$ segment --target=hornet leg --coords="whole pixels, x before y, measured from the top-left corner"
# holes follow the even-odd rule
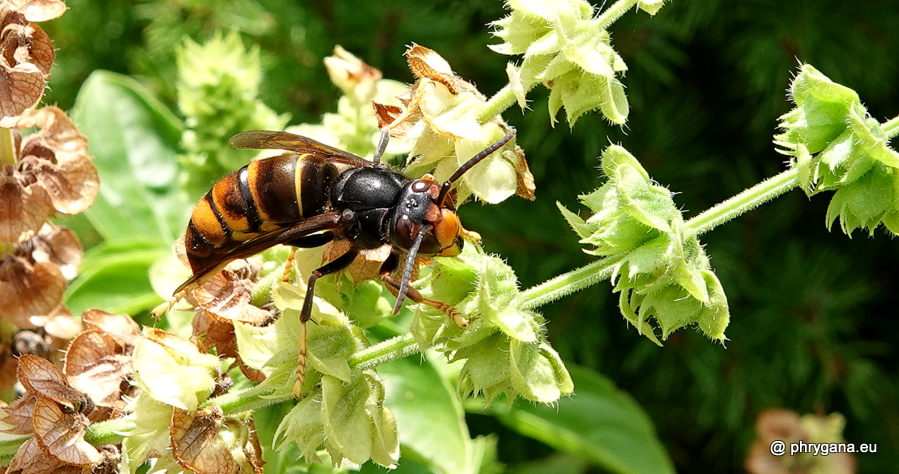
[[[459,311],[447,303],[432,299],[426,298],[422,295],[414,288],[408,286],[406,296],[414,302],[424,304],[440,310],[445,314],[460,327],[467,327],[469,322]],[[387,288],[394,296],[398,295],[400,284],[391,274],[396,269],[399,259],[396,254],[391,254],[381,267],[379,273],[382,280]]]
[[[337,272],[347,267],[354,261],[358,254],[358,250],[352,249],[341,256],[319,268],[313,271],[307,283],[307,291],[300,315],[301,327],[301,331],[299,345],[299,354],[296,380],[293,389],[293,395],[299,399],[302,395],[302,390],[306,372],[307,345],[306,328],[306,324],[311,317],[315,282],[322,276]]]

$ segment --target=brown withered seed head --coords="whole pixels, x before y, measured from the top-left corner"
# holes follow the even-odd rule
[[[14,245],[10,253],[0,256],[0,301],[4,301],[0,316],[19,328],[30,329],[41,327],[49,334],[60,339],[72,339],[80,330],[80,325],[61,304],[67,282],[76,276],[83,252],[76,236],[69,230],[44,223],[37,235],[30,239]]]
[[[35,404],[33,422],[35,437],[42,452],[51,459],[56,459],[65,464],[83,466],[97,464],[102,458],[98,450],[84,439],[84,435],[90,423],[82,413],[69,413],[65,411],[54,401],[47,398],[38,398]]]
[[[31,432],[34,436],[22,445],[11,461],[7,472],[37,473],[70,472],[69,466],[93,466],[104,459],[98,450],[83,439],[90,422],[86,415],[94,410],[94,405],[88,397],[70,386],[65,376],[50,361],[31,355],[22,355],[18,362],[17,375],[26,393],[3,411],[5,422],[14,426],[6,432],[23,434]]]
[[[19,381],[28,392],[40,398],[46,398],[64,407],[69,411],[78,413],[87,414],[93,409],[93,403],[85,394],[74,389],[70,386],[66,377],[53,363],[45,359],[30,355],[22,355],[19,360],[17,371]]]
[[[87,153],[87,140],[78,131],[63,111],[55,107],[44,107],[20,119],[19,126],[40,128],[39,132],[22,138],[16,151],[15,164],[5,163],[0,170],[0,242],[20,242],[31,238],[52,213],[75,214],[85,211],[93,202],[99,189],[99,181],[96,169]]]
[[[0,4],[0,128],[11,128],[16,126],[19,120],[38,104],[43,96],[50,69],[55,58],[55,52],[49,36],[38,26],[30,22],[47,20],[61,15],[66,6],[58,1],[45,1],[8,0]]]
[[[60,306],[66,286],[65,280],[58,268],[50,262],[33,263],[22,257],[7,255],[0,259],[0,300],[4,301],[4,307],[0,312],[0,316],[8,320],[17,327],[31,329],[38,327],[31,317],[35,315],[43,315],[50,314]]]
[[[13,434],[28,434],[33,432],[32,422],[34,407],[37,397],[29,392],[26,393],[12,402],[2,410],[2,421],[12,427],[2,430],[6,433]]]
[[[88,395],[96,406],[113,408],[119,406],[122,385],[133,372],[130,354],[126,353],[126,347],[118,342],[115,338],[98,329],[84,331],[73,340],[66,354],[64,371],[72,387]]]
[[[82,320],[86,330],[100,330],[110,337],[116,340],[117,343],[125,348],[125,353],[131,354],[137,341],[141,336],[139,325],[128,314],[114,314],[98,309],[91,309],[86,311],[82,315]]]
[[[236,337],[234,330],[234,321],[257,326],[264,326],[275,321],[275,315],[269,310],[252,305],[252,289],[258,276],[258,265],[243,259],[239,259],[232,262],[224,269],[191,293],[188,298],[197,308],[197,313],[192,322],[194,336],[201,341],[206,348],[215,348],[219,356],[235,358],[240,369],[250,380],[261,383],[266,377],[262,372],[247,366],[242,360],[238,351]]]
[[[231,321],[235,320],[254,325],[263,325],[274,320],[272,313],[251,304],[253,286],[258,275],[258,268],[246,260],[239,259],[229,263],[222,271],[212,277],[197,289],[192,292],[191,298],[198,308],[214,319]]]
[[[220,407],[213,406],[194,412],[174,408],[170,429],[172,453],[179,464],[186,469],[203,474],[231,474],[237,472],[263,472],[263,463],[259,456],[259,445],[255,430],[240,423],[231,423],[224,417]],[[225,431],[240,430],[239,436],[220,437],[220,432]],[[234,440],[242,445],[229,446],[224,439]]]
[[[63,465],[60,461],[46,457],[39,446],[36,438],[32,437],[22,444],[8,466],[6,474],[21,474],[25,473],[34,474],[47,474],[56,473]]]

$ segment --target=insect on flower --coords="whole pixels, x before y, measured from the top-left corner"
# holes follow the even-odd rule
[[[478,235],[461,227],[450,192],[453,184],[470,169],[508,143],[515,134],[514,129],[462,165],[442,184],[429,174],[415,180],[405,177],[379,162],[389,139],[389,129],[383,127],[374,159],[370,161],[303,136],[274,131],[247,131],[234,136],[229,143],[235,149],[286,149],[286,154],[254,161],[216,183],[194,209],[185,236],[185,249],[193,275],[175,291],[175,299],[157,307],[153,314],[159,314],[235,259],[247,257],[279,244],[302,248],[318,247],[332,241],[343,240],[351,244],[346,252],[311,273],[300,318],[303,325],[295,395],[299,395],[305,373],[305,323],[310,319],[315,283],[320,277],[342,270],[351,264],[363,250],[391,245],[391,253],[379,269],[380,278],[396,298],[394,314],[398,312],[406,298],[439,309],[461,326],[467,325],[467,320],[449,304],[424,297],[409,285],[417,256],[458,256],[463,245],[463,237],[479,239]],[[404,257],[405,261],[399,280],[394,275]]]

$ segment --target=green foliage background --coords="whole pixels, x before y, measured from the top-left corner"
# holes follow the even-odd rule
[[[549,337],[564,359],[608,375],[647,411],[680,472],[740,472],[759,412],[779,406],[803,413],[840,411],[847,417],[846,441],[878,444],[878,454],[857,456],[860,472],[888,472],[899,455],[899,368],[897,307],[899,248],[884,232],[851,237],[825,229],[826,199],[793,192],[701,237],[729,299],[731,318],[726,349],[689,330],[676,333],[660,349],[625,324],[606,283],[540,308],[549,321]],[[612,27],[613,44],[631,68],[624,79],[632,110],[626,127],[610,127],[596,114],[585,115],[571,131],[563,121],[552,129],[546,109],[547,92],[539,87],[529,95],[532,110],[523,116],[516,107],[504,115],[518,131],[537,184],[537,201],[510,200],[493,207],[466,206],[461,212],[467,227],[482,234],[486,249],[506,257],[526,288],[589,261],[554,205],[556,201],[577,210],[577,196],[600,186],[597,155],[610,143],[620,143],[640,159],[653,178],[678,193],[674,200],[691,216],[783,169],[785,160],[771,146],[777,117],[791,108],[784,94],[799,62],[809,62],[831,78],[856,90],[877,120],[899,114],[899,4],[886,0],[850,3],[833,0],[742,0],[738,2],[674,0],[654,17],[630,12]],[[402,54],[408,44],[418,43],[438,51],[459,73],[489,95],[505,84],[505,57],[491,52],[484,45],[495,42],[486,24],[504,15],[502,3],[494,0],[400,1],[391,2],[254,0],[198,1],[68,0],[69,12],[45,26],[59,52],[46,102],[70,109],[81,84],[93,70],[106,69],[133,76],[175,111],[175,48],[185,34],[201,42],[218,30],[239,29],[246,44],[260,46],[264,71],[262,98],[274,111],[292,115],[291,123],[317,122],[322,113],[333,110],[340,92],[330,82],[321,60],[338,43],[393,79],[412,81]],[[552,449],[503,427],[494,417],[468,414],[472,435],[499,432],[499,461],[523,469],[552,453]],[[583,466],[573,461],[566,472],[583,472]],[[82,234],[88,247],[97,240]]]

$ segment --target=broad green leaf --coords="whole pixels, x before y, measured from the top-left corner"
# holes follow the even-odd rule
[[[520,464],[509,470],[509,474],[543,474],[547,473],[560,474],[582,474],[593,472],[589,463],[581,456],[557,452],[545,458],[535,460]]]
[[[181,136],[182,127],[177,118],[137,82],[125,76],[106,71],[96,71],[86,80],[80,91],[71,115],[81,132],[89,138],[89,151],[100,176],[100,192],[92,207],[86,212],[87,218],[106,241],[128,240],[140,238],[170,245],[181,232],[192,204],[176,192],[175,184],[178,167],[176,152]]]
[[[463,419],[464,413],[455,391],[440,376],[433,365],[427,361],[412,357],[385,364],[378,368],[379,374],[383,377],[386,393],[385,403],[395,414],[404,458],[410,456],[415,460],[430,467],[432,473],[459,474],[476,473],[480,461],[473,459],[472,441]]]
[[[674,472],[673,464],[658,439],[651,421],[643,410],[630,396],[616,388],[612,381],[593,371],[567,364],[576,388],[576,396],[568,398],[563,398],[556,404],[548,405],[517,402],[510,407],[503,400],[491,404],[489,409],[502,422],[517,432],[537,439],[561,451],[582,455],[608,471],[625,474],[661,474]]]
[[[69,285],[66,294],[66,304],[75,315],[91,308],[98,308],[114,313],[122,313],[135,314],[151,308],[161,301],[160,297],[155,293],[150,282],[148,270],[155,261],[170,253],[170,249],[155,242],[139,241],[103,242],[86,253],[82,262],[80,275]]]

